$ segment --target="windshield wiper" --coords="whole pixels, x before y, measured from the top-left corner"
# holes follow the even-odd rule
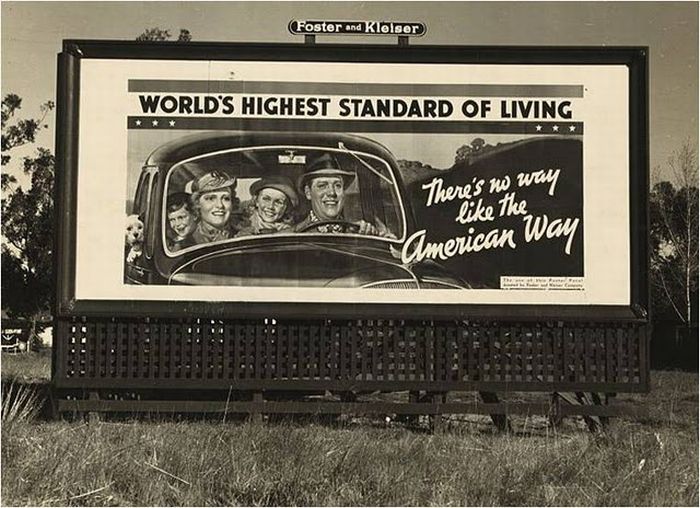
[[[393,187],[393,183],[390,179],[379,172],[368,163],[358,156],[355,152],[350,150],[345,146],[343,142],[338,142],[338,147],[342,150],[354,157],[363,164],[366,168]]]

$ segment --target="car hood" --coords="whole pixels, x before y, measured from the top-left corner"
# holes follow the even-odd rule
[[[444,281],[459,286],[463,285],[433,263],[409,266],[403,265],[392,253],[388,243],[376,247],[350,243],[319,241],[309,241],[247,246],[218,250],[189,260],[173,270],[168,282],[172,284],[219,286],[293,287],[348,287],[419,288],[422,284],[421,279]]]

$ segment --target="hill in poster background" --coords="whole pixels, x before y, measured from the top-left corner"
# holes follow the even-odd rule
[[[582,140],[572,138],[533,138],[486,148],[478,154],[463,157],[448,169],[440,171],[414,163],[407,178],[423,175],[408,185],[419,230],[425,230],[425,242],[443,243],[458,237],[474,237],[498,230],[499,234],[512,230],[512,241],[503,246],[462,253],[439,262],[477,288],[499,288],[501,276],[523,276],[582,277],[584,264],[583,253],[583,199]],[[491,180],[501,182],[499,190],[491,188]],[[476,192],[478,181],[482,181],[481,192]],[[488,207],[492,207],[492,217],[489,221]],[[447,200],[451,192],[457,196]],[[431,191],[434,201],[429,204]],[[506,177],[510,185],[505,188]]]

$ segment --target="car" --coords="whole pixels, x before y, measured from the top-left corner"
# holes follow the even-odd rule
[[[9,318],[3,311],[3,316],[1,322],[1,348],[2,352],[16,353],[25,352],[31,350],[37,350],[41,347],[41,342],[36,340],[31,340],[32,324],[29,320],[21,317]],[[34,326],[36,331],[43,330],[52,325],[50,317],[42,314],[37,320]]]
[[[246,132],[219,131],[187,135],[160,146],[144,162],[129,212],[143,222],[143,251],[125,258],[125,282],[129,284],[283,287],[394,289],[470,289],[469,284],[432,260],[402,264],[400,251],[404,242],[417,228],[406,186],[394,156],[381,144],[361,136],[335,133]],[[286,229],[258,234],[242,234],[233,229],[228,236],[198,243],[192,240],[179,244],[174,239],[175,233],[168,220],[168,200],[175,195],[193,196],[193,182],[200,182],[203,176],[215,173],[228,182],[235,180],[235,197],[232,204],[231,223],[244,221],[254,199],[255,182],[265,178],[280,178],[293,184],[299,199]],[[338,232],[331,234],[301,224],[311,208],[300,181],[312,163],[324,157],[331,158],[345,173],[354,175],[346,189],[342,217],[326,224]],[[374,233],[360,234],[360,220],[372,224]]]

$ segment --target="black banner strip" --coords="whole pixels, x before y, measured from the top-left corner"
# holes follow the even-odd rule
[[[487,133],[561,135],[583,135],[583,122],[529,122],[479,121],[412,121],[408,120],[398,121],[361,120],[301,119],[235,118],[140,116],[128,116],[127,121],[127,128],[131,130],[148,129],[181,130],[225,130],[258,131],[363,132],[416,133]]]
[[[250,81],[161,80],[139,80],[131,79],[128,85],[130,93],[202,93],[207,94],[226,93],[273,94],[334,95],[371,96],[393,96],[410,97],[414,96],[497,97],[548,97],[579,98],[583,97],[583,85],[493,84],[407,84],[385,83],[337,83]]]

